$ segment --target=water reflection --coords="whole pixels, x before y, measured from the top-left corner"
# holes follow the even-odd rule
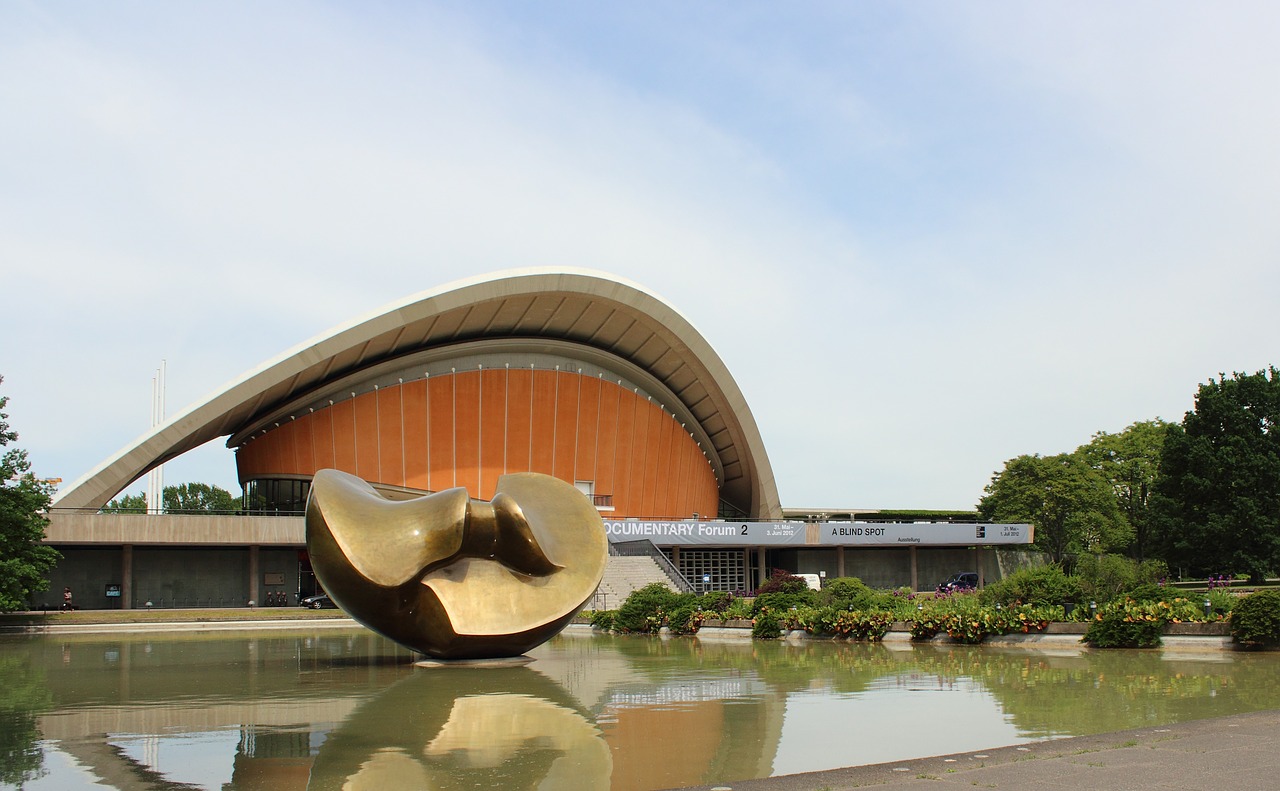
[[[213,789],[217,791],[510,787],[647,789],[722,783],[795,772],[969,750],[1046,738],[1140,727],[1280,706],[1280,656],[1229,653],[1103,652],[1069,647],[1051,652],[987,647],[648,639],[567,634],[537,649],[534,664],[519,668],[415,668],[405,650],[362,630],[352,632],[217,634],[109,639],[99,636],[0,640],[0,788]]]
[[[30,658],[21,655],[0,654],[0,713],[0,783],[18,786],[43,774],[43,751],[36,745],[41,736],[36,721],[37,715],[50,707],[51,699],[41,668],[33,666]]]
[[[612,767],[609,749],[597,728],[560,685],[531,668],[430,668],[400,681],[353,712],[339,728],[331,733],[315,758],[308,790],[348,789],[352,791],[384,791],[401,788],[430,789],[473,788],[561,788],[608,789]]]

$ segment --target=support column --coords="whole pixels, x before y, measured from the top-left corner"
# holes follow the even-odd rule
[[[260,576],[259,569],[259,545],[253,545],[249,547],[249,583],[248,600],[261,605],[259,581]]]
[[[985,584],[985,572],[983,564],[984,559],[980,548],[974,547],[971,551],[973,552],[975,569],[978,575],[978,588],[981,589]]]
[[[837,576],[843,578],[847,576],[845,562],[845,547],[841,545],[836,547],[837,561]]]
[[[121,609],[133,609],[133,546],[125,543],[122,547],[121,587]]]
[[[917,546],[913,544],[909,546],[910,566],[910,575],[912,592],[917,592],[920,590],[918,582],[918,569]]]

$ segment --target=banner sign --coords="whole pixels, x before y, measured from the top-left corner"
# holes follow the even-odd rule
[[[820,545],[894,546],[918,545],[927,546],[963,546],[1029,544],[1033,541],[1031,526],[1026,524],[923,523],[882,523],[820,522]]]
[[[1033,531],[1028,524],[926,523],[819,522],[812,525],[817,531],[817,542],[807,544],[808,523],[789,521],[770,522],[605,520],[604,525],[609,541],[614,543],[647,539],[657,546],[728,546],[735,547],[797,545],[822,546],[963,546],[1029,544],[1033,542]]]
[[[603,521],[610,543],[647,539],[657,546],[717,545],[726,546],[801,545],[806,543],[806,524],[802,522],[654,521],[637,520]]]

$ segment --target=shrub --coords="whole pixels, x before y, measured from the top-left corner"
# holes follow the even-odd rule
[[[1132,559],[1117,555],[1083,556],[1076,562],[1075,573],[1080,583],[1083,598],[1097,601],[1100,605],[1118,598],[1139,584],[1159,582],[1167,576],[1167,566],[1161,561],[1145,561],[1140,564]]]
[[[1156,559],[1147,559],[1138,564],[1136,571],[1136,584],[1148,583],[1162,585],[1167,579],[1169,575],[1168,565],[1165,561]]]
[[[1225,615],[1233,612],[1235,605],[1242,599],[1234,595],[1227,590],[1223,589],[1215,589],[1207,592],[1206,597],[1211,603],[1212,610],[1216,613]]]
[[[781,630],[778,614],[766,608],[758,614],[753,622],[752,633],[752,638],[769,639],[775,639],[781,636]]]
[[[757,595],[771,593],[791,593],[812,592],[805,580],[792,574],[786,570],[776,569],[768,580],[757,589]]]
[[[662,626],[666,613],[674,607],[677,600],[677,594],[661,583],[651,583],[631,593],[618,610],[615,622],[616,628],[623,632],[638,633],[655,633]]]
[[[1171,598],[1177,594],[1166,588],[1153,583],[1141,583],[1130,590],[1127,594],[1127,598],[1139,602],[1157,602],[1164,601],[1168,598]]]
[[[1243,646],[1253,648],[1280,645],[1280,590],[1264,590],[1252,594],[1237,601],[1231,612],[1231,630],[1234,641]]]
[[[616,626],[616,611],[608,610],[599,610],[590,612],[590,620],[592,627],[604,631],[613,631]]]
[[[794,612],[793,617],[784,619],[809,633],[816,635],[830,635],[837,638],[856,640],[881,640],[896,618],[892,612],[881,610],[866,611],[842,609],[833,607],[800,607]]]
[[[928,640],[933,638],[943,629],[946,618],[945,614],[932,611],[923,611],[918,613],[916,617],[909,621],[912,640]]]
[[[1098,648],[1147,648],[1160,646],[1161,636],[1165,620],[1152,616],[1133,617],[1122,607],[1108,606],[1091,621],[1083,640]]]
[[[898,620],[907,620],[916,612],[920,599],[914,591],[904,586],[879,595],[877,605],[893,612]]]
[[[733,599],[733,597],[730,593],[723,591],[709,591],[700,596],[698,604],[702,610],[722,612],[728,607]]]
[[[1100,648],[1142,648],[1155,647],[1161,644],[1161,633],[1167,622],[1189,622],[1206,620],[1204,613],[1195,603],[1185,598],[1177,597],[1169,601],[1141,602],[1130,599],[1112,602],[1102,608],[1090,622],[1083,641]],[[1216,620],[1218,616],[1210,616],[1208,620]]]
[[[818,593],[807,588],[800,592],[784,592],[762,593],[755,598],[752,610],[754,615],[766,608],[779,613],[784,613],[794,607],[815,607],[818,603]]]
[[[940,632],[947,630],[953,615],[962,612],[976,612],[980,606],[977,594],[970,592],[936,593],[932,599],[923,599],[914,612],[908,613],[913,639],[930,639]]]
[[[847,639],[865,641],[880,641],[888,631],[895,619],[894,613],[886,611],[873,611],[865,612],[854,610],[837,614],[833,621],[833,634]]]
[[[1057,563],[1020,570],[999,581],[987,585],[980,593],[981,602],[989,605],[1000,604],[1006,606],[1017,604],[1060,605],[1079,600],[1081,594],[1079,582],[1076,578],[1068,576]]]
[[[997,611],[997,617],[994,623],[997,634],[1043,632],[1050,622],[1064,620],[1064,608],[1060,605],[1020,605],[1007,609]]]
[[[702,622],[702,613],[694,601],[676,601],[673,605],[671,610],[666,613],[666,623],[672,634],[683,635],[696,633]]]
[[[1000,633],[1000,621],[992,611],[985,608],[975,612],[951,612],[943,619],[943,625],[950,637],[958,642],[972,644],[980,643],[987,635]]]
[[[721,610],[722,617],[728,619],[751,620],[754,609],[754,602],[750,599],[739,597],[735,597],[730,601],[726,607]]]
[[[867,605],[875,596],[875,592],[856,577],[843,577],[828,580],[822,590],[822,597],[828,605],[836,608],[847,609],[851,607],[858,609]]]

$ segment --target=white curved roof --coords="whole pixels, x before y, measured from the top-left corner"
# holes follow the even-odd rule
[[[617,359],[643,372],[680,400],[680,410],[697,420],[700,435],[710,439],[716,468],[722,472],[721,497],[753,518],[778,518],[781,514],[776,485],[760,434],[743,396],[721,359],[701,334],[671,305],[634,283],[591,271],[526,269],[503,272],[448,284],[410,297],[317,336],[250,371],[204,401],[185,410],[123,450],[59,493],[53,506],[63,508],[98,508],[153,468],[211,440],[249,431],[282,406],[359,372],[426,349],[497,339],[525,342],[537,339],[570,344]]]

